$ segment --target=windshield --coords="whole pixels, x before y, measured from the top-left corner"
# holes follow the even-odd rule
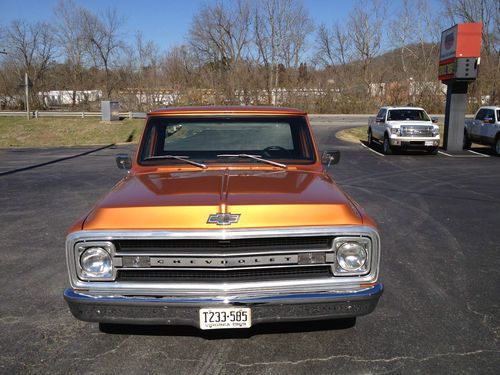
[[[387,121],[431,121],[425,111],[421,110],[413,109],[395,109],[393,110],[389,110],[387,118]]]
[[[263,163],[257,159],[229,156],[223,155],[246,154],[271,160],[282,160],[288,163],[311,163],[315,161],[314,151],[308,128],[304,116],[290,117],[281,116],[274,117],[151,117],[146,126],[146,132],[141,144],[139,163],[146,165],[169,165],[186,163],[186,159],[204,163]]]

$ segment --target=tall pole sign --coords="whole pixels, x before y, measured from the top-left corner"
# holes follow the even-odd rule
[[[467,101],[468,84],[476,79],[478,74],[478,68],[480,61],[480,55],[482,32],[482,23],[465,23],[458,24],[442,32],[440,50],[440,56],[438,77],[443,83],[447,85],[447,95],[445,117],[445,124],[443,145],[446,150],[453,151],[461,151],[463,147],[464,124]]]

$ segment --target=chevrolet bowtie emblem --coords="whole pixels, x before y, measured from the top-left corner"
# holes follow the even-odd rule
[[[207,224],[228,225],[230,225],[239,221],[240,214],[223,213],[219,213],[217,214],[213,214],[209,215],[207,222]]]

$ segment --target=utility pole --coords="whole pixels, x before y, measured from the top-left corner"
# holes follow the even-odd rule
[[[30,119],[29,106],[29,81],[28,74],[26,71],[25,76],[25,86],[26,104],[26,109],[27,117],[28,121]]]

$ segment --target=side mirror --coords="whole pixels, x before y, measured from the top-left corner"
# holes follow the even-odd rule
[[[337,164],[340,160],[340,151],[336,150],[328,150],[330,151],[325,151],[322,153],[321,162],[328,167],[329,167],[333,164]]]
[[[377,117],[376,120],[376,122],[384,122],[384,118],[382,117]]]
[[[432,123],[438,123],[438,118],[436,117],[432,117],[431,119]]]
[[[119,169],[123,169],[130,170],[132,167],[132,161],[129,155],[127,154],[117,154],[116,157],[116,162],[117,166]]]
[[[489,117],[485,117],[483,121],[485,123],[493,123],[493,119]]]

